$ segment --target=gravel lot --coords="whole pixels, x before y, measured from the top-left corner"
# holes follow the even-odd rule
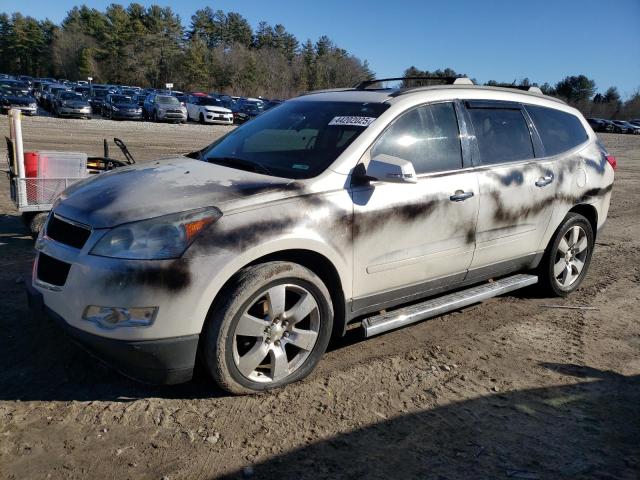
[[[9,199],[6,180],[0,186],[0,331],[0,478],[166,478],[170,479],[251,478],[355,478],[637,479],[640,471],[640,207],[640,136],[605,135],[601,137],[619,163],[608,224],[598,241],[590,272],[581,289],[566,300],[541,298],[531,289],[508,295],[366,341],[355,330],[329,350],[316,373],[303,382],[262,396],[230,397],[214,387],[201,371],[190,384],[161,388],[146,387],[124,379],[81,351],[53,326],[30,318],[20,280],[33,258],[32,243]],[[24,119],[26,149],[62,149],[101,154],[102,138],[120,137],[138,160],[201,148],[230,127],[37,118]],[[548,304],[598,307],[596,311],[546,308]]]

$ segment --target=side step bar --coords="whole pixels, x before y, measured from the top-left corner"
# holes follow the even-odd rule
[[[495,281],[486,283],[454,293],[449,294],[406,307],[373,316],[363,320],[362,325],[367,338],[429,318],[486,300],[492,297],[499,295],[537,283],[539,278],[535,275],[523,274],[517,274]]]

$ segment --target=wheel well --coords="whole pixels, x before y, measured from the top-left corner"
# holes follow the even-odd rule
[[[334,320],[332,336],[343,336],[346,328],[346,305],[341,281],[337,271],[331,261],[324,256],[316,252],[302,249],[293,249],[272,253],[256,259],[242,267],[243,268],[271,261],[286,261],[296,263],[307,268],[316,274],[323,282],[329,291],[333,305],[334,311]],[[225,292],[236,280],[237,274],[231,277],[223,286],[212,303],[213,308],[220,297],[221,293]]]
[[[598,214],[596,209],[594,206],[587,204],[580,204],[573,207],[570,212],[578,213],[584,216],[589,222],[592,228],[593,233],[595,238],[597,234]]]

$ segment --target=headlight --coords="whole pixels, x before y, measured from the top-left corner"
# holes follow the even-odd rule
[[[168,215],[126,224],[116,227],[103,236],[93,248],[90,253],[94,255],[107,257],[139,260],[172,259],[181,257],[186,250],[200,233],[208,226],[218,220],[223,215],[217,208],[210,207]]]
[[[36,103],[32,103],[28,105],[30,106],[28,107],[33,108],[37,108],[37,104]]]

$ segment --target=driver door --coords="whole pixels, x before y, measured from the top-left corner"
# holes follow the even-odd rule
[[[453,101],[419,106],[400,115],[374,144],[364,159],[365,165],[371,159],[389,156],[411,161],[417,173],[417,183],[389,183],[377,181],[351,189],[354,206],[354,295],[353,310],[357,311],[377,305],[386,305],[463,281],[473,257],[475,246],[475,231],[478,212],[478,183],[475,171],[463,170],[463,158],[456,109]]]

